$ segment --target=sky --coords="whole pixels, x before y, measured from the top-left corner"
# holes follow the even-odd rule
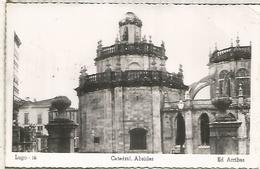
[[[15,31],[22,41],[20,48],[19,73],[19,89],[21,98],[29,97],[38,100],[47,99],[62,95],[67,96],[72,102],[72,107],[78,107],[78,98],[74,90],[78,85],[78,79],[81,66],[87,65],[89,75],[95,73],[94,59],[96,55],[97,42],[102,39],[104,47],[114,44],[115,39],[119,31],[118,22],[124,17],[125,13],[130,11],[135,13],[143,22],[142,35],[152,36],[152,40],[155,45],[160,46],[162,39],[165,43],[166,55],[168,58],[166,65],[168,72],[178,72],[179,63],[183,65],[184,75],[184,83],[188,85],[199,80],[208,74],[207,62],[210,49],[213,51],[217,42],[218,49],[230,47],[232,38],[234,43],[238,34],[240,36],[240,45],[249,45],[250,41],[254,44],[253,40],[256,35],[256,25],[259,24],[259,8],[255,7],[251,8],[246,6],[185,6],[163,5],[94,5],[86,4],[82,5],[62,4],[8,4],[7,13],[7,28],[9,31],[7,38],[12,39],[12,31]],[[12,47],[11,41],[8,46]]]

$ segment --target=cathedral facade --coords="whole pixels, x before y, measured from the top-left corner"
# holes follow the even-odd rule
[[[162,110],[163,134],[163,140],[169,143],[165,145],[164,151],[165,150],[178,146],[175,131],[179,131],[176,125],[176,118],[180,112],[185,118],[185,135],[185,139],[183,140],[184,150],[185,153],[200,154],[249,154],[250,144],[250,86],[251,54],[251,45],[241,47],[239,38],[237,36],[236,45],[231,44],[230,47],[219,50],[216,48],[214,52],[209,54],[209,61],[208,66],[209,70],[209,74],[205,77],[189,86],[189,88],[186,94],[183,107],[181,110],[177,108],[178,103],[168,102],[166,97]],[[175,145],[171,144],[175,141]]]
[[[194,153],[233,154],[248,153],[249,145],[249,126],[246,120],[249,116],[250,102],[250,73],[251,47],[239,45],[222,50],[216,50],[210,55],[209,64],[209,76],[189,86],[184,85],[181,65],[178,73],[168,73],[165,66],[167,60],[164,43],[158,46],[154,45],[150,36],[147,40],[141,33],[142,21],[133,13],[129,11],[119,23],[119,37],[112,46],[103,46],[102,41],[98,41],[97,54],[95,61],[97,74],[88,75],[85,68],[81,69],[80,82],[76,89],[79,99],[79,137],[80,143],[79,152],[117,153]],[[201,100],[196,98],[199,92],[209,86],[209,98]],[[220,147],[226,142],[231,148]]]

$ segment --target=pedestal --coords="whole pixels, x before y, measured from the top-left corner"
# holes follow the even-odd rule
[[[239,127],[241,124],[241,122],[233,121],[225,121],[221,122],[217,121],[209,124],[210,126],[210,153],[213,154],[238,154],[238,138],[237,140],[238,133],[237,131]]]
[[[56,118],[56,119],[50,122],[46,125],[46,129],[47,129],[49,134],[48,141],[48,152],[59,153],[73,153],[74,151],[74,131],[75,129],[78,125],[74,122],[71,120],[63,118]]]

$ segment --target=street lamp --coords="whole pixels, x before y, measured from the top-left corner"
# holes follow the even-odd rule
[[[181,112],[184,107],[184,102],[181,100],[180,100],[177,106],[178,106],[178,108],[180,111]]]

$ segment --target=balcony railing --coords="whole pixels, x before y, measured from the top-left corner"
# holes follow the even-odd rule
[[[250,59],[251,57],[251,46],[240,46],[238,47],[232,47],[216,51],[213,53],[209,60],[210,63],[216,63],[224,61],[229,61],[243,59]]]
[[[181,89],[185,89],[189,88],[187,86],[183,84],[183,80],[182,79],[178,74],[174,74],[166,72],[159,71],[143,70],[128,70],[130,71],[119,72],[115,72],[111,71],[90,75],[88,75],[80,78],[80,84],[78,88],[75,88],[79,95],[80,95],[84,93],[103,89],[116,87],[123,86],[127,87],[146,86],[163,86],[171,88]]]
[[[95,61],[102,60],[112,56],[132,54],[136,54],[143,55],[145,54],[149,56],[154,56],[159,57],[163,59],[167,59],[167,57],[165,55],[165,51],[164,47],[160,47],[156,46],[151,43],[147,43],[141,42],[143,43],[137,43],[131,44],[125,43],[117,44],[107,47],[102,47],[101,49],[97,49],[97,58],[95,58]]]

